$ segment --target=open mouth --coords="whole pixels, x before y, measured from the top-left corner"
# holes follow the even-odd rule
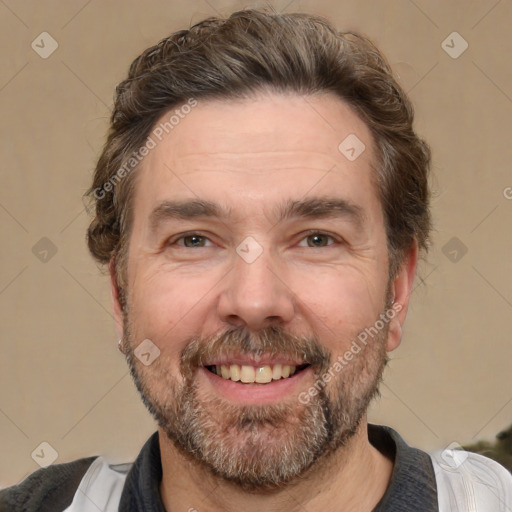
[[[204,366],[207,370],[224,379],[247,384],[255,383],[260,384],[267,384],[273,381],[277,381],[283,379],[287,379],[309,367],[309,363],[297,366],[291,365],[277,364],[258,366],[231,364],[221,365],[214,365]]]

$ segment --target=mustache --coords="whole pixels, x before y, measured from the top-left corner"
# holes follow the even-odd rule
[[[194,336],[181,353],[181,370],[184,375],[190,374],[195,367],[202,366],[213,359],[232,354],[259,356],[264,354],[272,356],[284,356],[296,360],[301,360],[307,364],[319,369],[329,368],[331,358],[330,352],[321,345],[315,336],[295,335],[287,332],[280,326],[269,326],[257,332],[251,332],[243,327],[234,327],[204,338]]]

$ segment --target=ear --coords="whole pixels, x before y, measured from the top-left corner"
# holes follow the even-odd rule
[[[418,261],[418,246],[415,240],[399,268],[395,277],[392,282],[390,293],[394,300],[392,308],[395,311],[390,313],[394,314],[389,323],[389,328],[386,346],[386,350],[389,352],[397,348],[400,344],[402,336],[402,326],[405,320],[408,308]]]
[[[111,296],[111,300],[114,316],[116,333],[119,339],[124,339],[123,318],[123,312],[121,303],[120,298],[120,290],[117,282],[116,271],[116,263],[115,258],[111,258],[109,265],[110,282]]]

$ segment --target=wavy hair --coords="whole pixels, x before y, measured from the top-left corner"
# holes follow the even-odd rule
[[[387,235],[391,276],[395,275],[407,251],[416,240],[420,249],[427,251],[431,224],[428,178],[430,163],[430,150],[426,143],[417,136],[413,128],[414,114],[412,104],[398,83],[384,57],[368,38],[358,33],[337,31],[325,18],[304,13],[280,14],[250,9],[236,12],[225,19],[214,17],[203,20],[189,29],[176,32],[143,52],[131,64],[127,78],[117,86],[108,137],[96,167],[92,184],[86,195],[93,203],[94,216],[87,232],[88,247],[94,258],[102,264],[115,260],[119,288],[125,286],[125,270],[132,218],[132,202],[137,166],[119,180],[119,173],[142,148],[156,123],[168,110],[194,99],[245,98],[263,90],[302,94],[331,93],[348,103],[369,128],[373,136],[378,160],[374,177],[383,210]]]

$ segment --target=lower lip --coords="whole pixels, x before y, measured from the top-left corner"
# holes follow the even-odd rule
[[[216,393],[220,394],[225,398],[231,401],[246,404],[266,404],[281,401],[294,395],[298,397],[299,393],[306,388],[305,382],[312,381],[313,371],[310,366],[290,377],[270,382],[266,384],[246,384],[229,380],[215,374],[203,367],[200,367],[197,374],[199,382],[205,381],[209,387],[213,387]]]

